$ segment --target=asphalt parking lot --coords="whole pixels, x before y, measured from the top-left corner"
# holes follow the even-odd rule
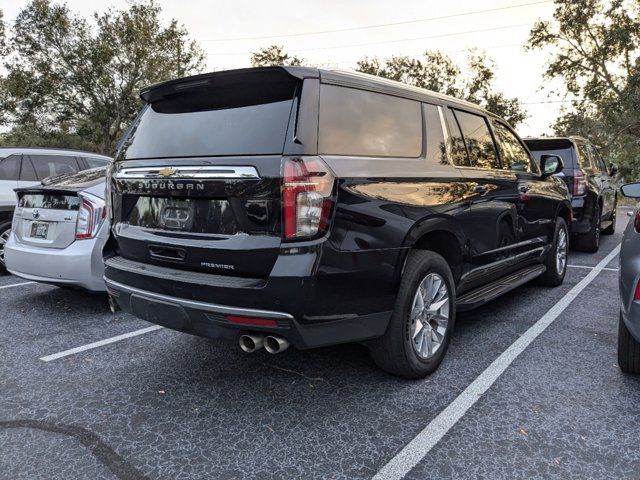
[[[378,371],[362,345],[345,345],[308,351],[289,350],[281,355],[245,354],[237,347],[162,329],[139,331],[151,325],[126,314],[110,314],[105,297],[33,283],[9,276],[0,279],[0,477],[15,479],[53,478],[76,479],[324,478],[329,479],[392,478],[640,478],[640,378],[621,374],[616,359],[618,305],[616,249],[628,216],[621,210],[616,235],[604,237],[598,254],[571,253],[565,284],[553,289],[529,284],[477,310],[459,314],[449,353],[438,371],[423,381],[405,381]],[[119,336],[119,340],[70,353],[72,349]]]

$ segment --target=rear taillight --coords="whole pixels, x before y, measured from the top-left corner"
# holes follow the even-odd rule
[[[640,282],[638,282],[636,286],[636,289],[634,295],[634,301],[636,301],[640,300]]]
[[[325,233],[328,227],[333,204],[333,196],[335,177],[321,159],[317,157],[299,157],[283,159],[282,172],[283,183],[282,190],[284,237],[287,240],[308,239]]]
[[[634,220],[634,227],[636,232],[639,233],[640,233],[640,210],[637,212],[636,212]]]
[[[77,218],[76,227],[75,238],[79,240],[94,238],[106,216],[106,210],[104,201],[96,197],[81,195],[82,202],[79,209]]]
[[[587,187],[587,182],[586,177],[584,173],[581,169],[577,169],[574,173],[573,195],[576,196],[585,195]]]

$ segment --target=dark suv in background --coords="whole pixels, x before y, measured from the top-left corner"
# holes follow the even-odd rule
[[[559,285],[565,276],[571,206],[564,181],[552,176],[563,168],[559,156],[542,156],[542,172],[519,137],[505,121],[470,103],[367,75],[294,67],[275,67],[210,73],[161,83],[140,92],[145,105],[123,140],[108,180],[112,234],[105,248],[105,281],[113,301],[126,311],[160,325],[201,336],[234,338],[245,351],[281,352],[290,345],[305,348],[355,341],[366,342],[376,363],[389,372],[418,379],[434,370],[444,356],[458,311],[474,308],[535,278],[548,285]]]
[[[615,230],[617,202],[617,189],[613,178],[617,172],[617,165],[607,164],[594,145],[585,138],[574,136],[560,138],[528,138],[524,140],[536,159],[540,159],[542,155],[553,154],[560,156],[564,164],[562,175],[572,196],[573,220],[571,230],[574,235],[573,247],[588,252],[596,252],[599,248],[600,234],[613,234]]]

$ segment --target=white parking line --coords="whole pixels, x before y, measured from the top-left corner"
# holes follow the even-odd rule
[[[1,286],[0,285],[0,289],[4,289],[21,286],[25,285],[34,284],[38,282],[29,281],[27,282],[23,282],[9,285]]]
[[[595,267],[577,284],[520,337],[512,344],[495,360],[450,404],[441,412],[410,442],[374,476],[372,480],[382,480],[401,479],[414,468],[496,381],[500,376],[511,364],[571,303],[596,277],[604,268],[620,251],[620,244]]]
[[[592,266],[577,265],[573,265],[569,264],[571,265],[567,265],[568,267],[575,268],[589,269],[593,269],[596,267]],[[609,271],[613,271],[616,272],[620,270],[617,268],[612,268],[604,267],[601,270]]]
[[[156,325],[113,337],[112,337],[85,345],[42,357],[39,359],[43,361],[48,362],[88,350],[96,348],[123,340],[161,329],[164,327]]]

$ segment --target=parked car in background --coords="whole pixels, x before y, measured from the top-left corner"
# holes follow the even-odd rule
[[[542,158],[542,171],[513,129],[502,119],[473,104],[373,76],[298,67],[277,67],[217,72],[167,82],[142,90],[143,110],[125,138],[109,177],[112,237],[105,248],[105,275],[108,291],[121,308],[151,322],[201,336],[234,338],[247,353],[264,347],[270,353],[283,352],[291,343],[300,349],[354,341],[366,341],[375,362],[388,372],[419,379],[437,368],[448,347],[457,311],[475,308],[535,278],[552,287],[561,284],[566,273],[570,203],[566,185],[552,175],[563,169],[561,159],[553,154]]]
[[[540,160],[542,155],[555,154],[563,158],[564,168],[561,176],[566,183],[572,196],[573,220],[571,227],[575,248],[587,252],[596,252],[599,248],[601,234],[613,234],[615,230],[617,203],[617,189],[613,178],[617,172],[617,166],[606,162],[592,143],[587,139],[575,136],[552,138],[526,138],[525,142],[536,159]]]
[[[42,186],[17,189],[18,204],[14,213],[12,229],[5,247],[6,267],[10,273],[29,280],[70,287],[76,287],[96,292],[104,291],[102,250],[110,230],[106,221],[105,196],[105,186],[106,166],[74,173],[61,175],[44,181]]]
[[[16,197],[14,189],[39,185],[42,180],[48,177],[68,173],[72,173],[88,169],[107,165],[113,159],[109,157],[88,152],[72,150],[16,147],[0,148],[0,272],[5,271],[4,248],[5,244],[9,237],[13,212],[16,205]]]
[[[623,372],[639,374],[640,370],[640,209],[636,209],[624,233],[622,243],[620,256],[619,286],[621,303],[619,323],[618,350],[618,363]],[[632,183],[621,187],[622,194],[628,197],[640,199],[640,183]]]

